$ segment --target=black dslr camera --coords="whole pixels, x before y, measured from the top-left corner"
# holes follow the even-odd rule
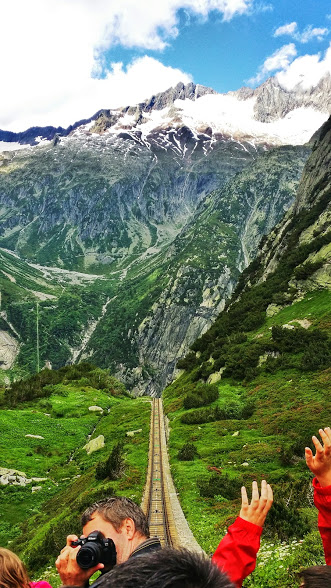
[[[78,565],[83,569],[88,569],[102,563],[104,564],[106,571],[112,568],[116,563],[116,549],[113,540],[105,537],[103,533],[99,531],[94,531],[86,537],[83,537],[71,543],[71,547],[81,546],[81,549],[78,551],[76,559]]]

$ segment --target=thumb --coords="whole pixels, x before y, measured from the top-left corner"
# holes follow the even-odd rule
[[[104,564],[102,563],[100,563],[98,564],[92,568],[89,569],[90,575],[90,576],[94,574],[95,572],[103,569],[104,568]]]

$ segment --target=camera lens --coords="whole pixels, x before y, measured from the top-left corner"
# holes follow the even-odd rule
[[[102,555],[102,547],[95,543],[87,543],[83,545],[77,554],[76,560],[78,565],[83,569],[88,569],[95,566],[100,562]]]

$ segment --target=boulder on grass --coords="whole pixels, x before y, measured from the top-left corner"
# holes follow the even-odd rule
[[[105,445],[104,441],[104,437],[105,436],[101,435],[94,439],[93,439],[86,444],[86,445],[82,448],[86,450],[87,454],[90,454],[104,447]]]

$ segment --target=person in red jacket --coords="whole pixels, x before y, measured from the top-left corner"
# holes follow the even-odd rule
[[[264,479],[261,484],[261,495],[259,495],[258,485],[255,480],[252,484],[252,498],[250,504],[248,500],[246,488],[242,487],[241,491],[242,497],[242,503],[239,516],[229,528],[227,533],[221,541],[212,558],[212,560],[222,571],[226,573],[237,588],[240,588],[244,579],[255,569],[257,555],[260,545],[260,539],[267,514],[271,507],[273,500],[273,493],[271,487]]]
[[[307,466],[315,476],[313,480],[314,494],[314,501],[318,511],[318,528],[322,539],[326,564],[331,565],[331,428],[327,427],[318,431],[323,442],[321,443],[316,436],[311,437],[316,450],[315,456],[309,447],[305,447],[305,454]]]

